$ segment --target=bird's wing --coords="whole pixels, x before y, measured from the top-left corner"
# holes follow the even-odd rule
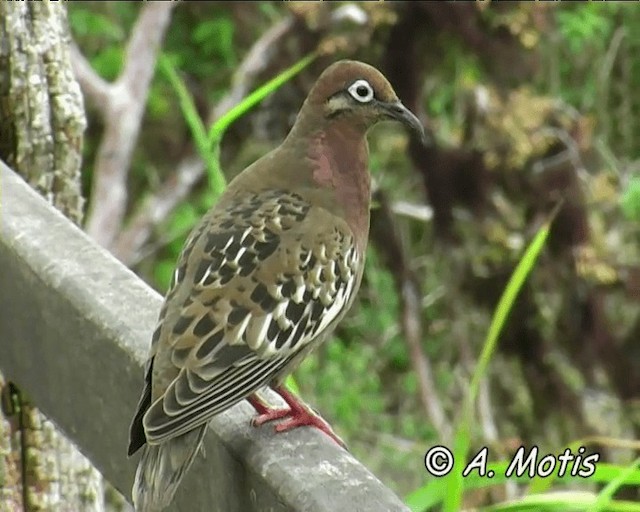
[[[237,198],[227,206],[212,212],[192,234],[181,257],[162,311],[155,339],[154,367],[150,376],[152,391],[149,409],[144,416],[144,429],[148,443],[159,443],[191,430],[266,385],[315,339],[344,314],[352,299],[359,279],[359,258],[349,226],[325,210],[312,207],[300,195],[279,191],[268,191]]]

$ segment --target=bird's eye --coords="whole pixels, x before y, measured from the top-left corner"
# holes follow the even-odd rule
[[[374,92],[372,86],[365,80],[361,79],[354,82],[348,89],[349,94],[357,101],[363,103],[367,103],[373,100],[374,96]]]

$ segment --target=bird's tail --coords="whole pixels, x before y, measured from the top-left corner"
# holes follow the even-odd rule
[[[171,502],[179,484],[195,458],[202,443],[206,429],[206,424],[192,431],[156,445],[145,445],[136,472],[132,493],[135,512],[160,512]]]

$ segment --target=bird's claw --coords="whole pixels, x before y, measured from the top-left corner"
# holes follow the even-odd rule
[[[302,403],[286,389],[279,387],[274,390],[283,397],[289,408],[272,408],[256,395],[252,395],[248,400],[258,413],[251,421],[252,426],[257,427],[269,422],[287,418],[287,420],[275,426],[275,431],[280,433],[300,427],[305,426],[311,426],[316,428],[323,432],[332,439],[340,446],[346,449],[346,444],[335,432],[329,424],[317,414],[310,410],[309,407]]]

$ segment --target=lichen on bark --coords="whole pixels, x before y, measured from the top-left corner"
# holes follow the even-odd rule
[[[63,4],[50,2],[0,2],[0,157],[60,211],[76,224],[82,221],[84,200],[81,193],[80,171],[82,142],[86,121],[82,94],[72,71],[69,52],[70,37],[67,23],[66,8]],[[78,450],[26,397],[24,393],[6,382],[0,374],[0,388],[9,407],[3,407],[0,417],[0,512],[13,512],[17,510],[58,512],[74,510],[102,512],[106,510],[122,510],[127,506],[119,494],[106,490],[109,486],[98,472]]]

